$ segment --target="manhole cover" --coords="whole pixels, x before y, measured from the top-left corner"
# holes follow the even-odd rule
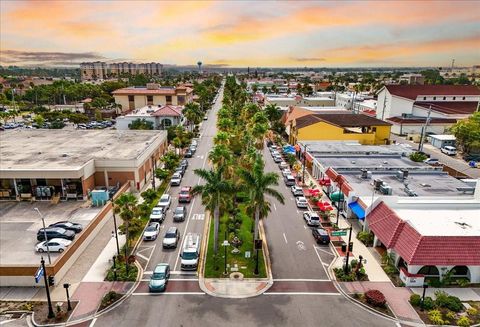
[[[235,272],[230,274],[230,279],[235,280],[243,280],[244,276],[242,273],[238,272]]]

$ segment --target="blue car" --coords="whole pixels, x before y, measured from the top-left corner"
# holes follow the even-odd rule
[[[155,268],[149,283],[149,291],[152,292],[164,292],[170,276],[170,269],[169,264],[165,263],[159,263]]]

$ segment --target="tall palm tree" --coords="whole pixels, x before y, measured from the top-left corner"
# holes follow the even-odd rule
[[[260,155],[258,153],[252,170],[248,170],[243,168],[239,169],[239,175],[243,183],[243,188],[248,195],[248,203],[249,211],[254,214],[255,220],[254,239],[258,239],[258,225],[260,220],[266,217],[271,210],[269,201],[265,197],[266,194],[271,196],[284,205],[284,199],[283,195],[272,187],[273,186],[278,185],[278,175],[272,172],[264,173],[264,163]]]
[[[233,192],[233,187],[230,181],[223,178],[223,173],[224,167],[220,166],[211,170],[197,169],[193,172],[207,182],[203,185],[197,185],[193,187],[192,192],[193,195],[201,195],[203,205],[209,210],[210,214],[213,213],[214,227],[214,254],[217,254],[218,250],[218,238],[220,215],[220,210],[226,206],[231,199],[230,196]]]
[[[224,144],[218,144],[213,147],[213,148],[209,153],[208,158],[212,163],[215,167],[223,166],[224,167],[231,161],[232,157],[232,153],[228,146]]]
[[[122,193],[115,201],[115,206],[114,210],[119,213],[121,218],[126,224],[126,244],[128,249],[129,236],[128,231],[129,223],[135,218],[137,210],[137,198],[131,193]]]

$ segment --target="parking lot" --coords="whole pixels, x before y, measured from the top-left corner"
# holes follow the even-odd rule
[[[90,207],[85,202],[79,201],[71,201],[67,202],[61,202],[55,205],[48,202],[36,202],[32,203],[22,202],[0,202],[0,265],[37,264],[40,260],[40,254],[35,252],[35,246],[38,242],[36,237],[38,229],[42,228],[42,221],[39,215],[33,208],[38,208],[44,217],[46,226],[53,223],[64,220],[82,224],[85,228],[102,208]],[[52,252],[51,257],[53,264],[60,254]],[[46,260],[46,254],[43,255]]]

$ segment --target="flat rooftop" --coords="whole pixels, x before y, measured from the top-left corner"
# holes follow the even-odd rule
[[[39,169],[43,170],[56,169],[72,170],[81,168],[92,159],[105,160],[133,160],[139,157],[153,142],[167,140],[167,131],[95,130],[26,130],[16,129],[2,132],[0,139],[0,171],[19,170],[32,170]]]
[[[427,208],[423,209],[395,208],[396,214],[413,227],[423,236],[474,236],[478,237],[480,234],[480,221],[479,217],[480,206],[478,205],[472,208],[453,207],[450,209],[441,208],[443,209]]]
[[[395,155],[393,154],[401,155],[403,154],[407,155],[413,151],[410,147],[401,144],[385,145],[362,145],[357,141],[300,141],[301,146],[307,145],[307,151],[314,157],[321,154],[321,158],[327,155],[332,155],[340,158],[344,154],[357,154],[364,155],[368,153],[379,155]]]
[[[373,154],[368,156],[355,155],[337,154],[337,156],[325,157],[316,157],[317,161],[324,167],[331,167],[341,173],[351,171],[361,171],[361,169],[366,169],[373,172],[376,171],[381,171],[386,172],[391,171],[396,173],[397,171],[402,169],[413,170],[421,170],[425,171],[434,170],[442,170],[442,168],[430,166],[423,163],[414,162],[406,157],[396,155],[386,156],[377,156]]]
[[[456,188],[467,189],[473,188],[469,185],[441,171],[434,171],[432,172],[409,172],[408,176],[405,180],[401,180],[396,176],[396,172],[388,173],[378,173],[372,172],[372,179],[362,179],[360,173],[353,172],[349,173],[341,173],[347,180],[349,185],[354,189],[356,194],[362,197],[362,201],[371,197],[373,193],[373,183],[374,179],[380,179],[392,188],[392,196],[408,197],[409,196],[405,189],[405,183],[407,183],[409,189],[416,193],[419,196],[435,197],[446,196],[472,196],[472,192],[460,191]],[[377,190],[375,195],[381,195]]]

